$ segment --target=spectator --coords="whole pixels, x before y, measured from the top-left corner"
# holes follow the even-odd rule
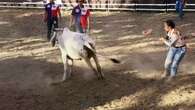
[[[47,35],[47,39],[52,42],[52,46],[56,45],[55,44],[55,40],[51,39],[51,33],[53,28],[58,28],[58,17],[62,18],[61,17],[60,7],[59,6],[55,4],[54,0],[50,0],[48,4],[45,5],[45,22],[47,22],[47,32],[48,30]]]

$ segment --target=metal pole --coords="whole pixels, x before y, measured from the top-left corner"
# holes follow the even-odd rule
[[[89,2],[90,1],[86,0],[87,2],[88,9],[90,7]]]
[[[166,14],[168,11],[168,6],[167,2],[169,1],[165,0],[166,4]]]
[[[110,12],[110,8],[109,10],[110,6],[110,0],[108,0],[108,13]]]

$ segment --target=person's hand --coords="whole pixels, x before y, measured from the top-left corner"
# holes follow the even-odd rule
[[[142,30],[142,34],[145,36],[151,35],[153,31],[152,29],[148,29],[143,31]]]
[[[46,22],[47,22],[47,17],[44,17],[43,21]]]
[[[69,26],[70,29],[72,27],[72,23],[70,23]]]
[[[91,33],[91,32],[89,28],[85,31],[89,34]]]
[[[195,37],[195,33],[191,33],[191,36]]]
[[[159,40],[163,42],[165,41],[165,38],[161,37]]]
[[[90,26],[87,27],[87,32],[90,33]]]
[[[62,20],[62,16],[60,14],[59,18],[60,22]]]
[[[47,21],[47,19],[42,20],[46,23]]]
[[[189,45],[186,45],[186,48],[187,52],[192,52],[192,47],[191,49]]]

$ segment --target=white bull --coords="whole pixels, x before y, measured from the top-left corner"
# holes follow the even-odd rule
[[[54,30],[54,34],[52,38],[53,39],[57,40],[58,44],[59,49],[60,48],[62,59],[64,66],[64,73],[62,81],[64,81],[69,77],[71,76],[72,69],[73,65],[73,61],[75,60],[79,60],[84,59],[84,60],[88,65],[95,73],[97,75],[98,79],[104,79],[104,75],[101,70],[101,67],[99,63],[98,59],[96,55],[95,44],[93,40],[88,37],[88,35],[74,32],[70,31],[68,28],[64,28],[63,31],[63,33],[60,33],[60,30],[62,31],[62,29],[57,29]],[[95,69],[90,61],[91,58],[93,58],[95,62],[96,66],[97,69]],[[68,63],[68,59],[69,60],[72,62],[70,66]],[[68,71],[67,73],[68,67],[69,65],[70,67],[69,73]]]

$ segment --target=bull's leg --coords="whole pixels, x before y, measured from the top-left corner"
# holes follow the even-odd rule
[[[100,67],[99,61],[96,55],[95,54],[92,56],[95,62],[97,69],[97,70],[100,75],[101,79],[104,79],[104,74],[102,72],[101,65]]]
[[[62,58],[64,66],[64,72],[62,81],[65,81],[67,78],[67,69],[68,63],[67,56],[63,56],[62,54]]]
[[[70,59],[71,63],[70,65],[68,77],[71,77],[72,75],[72,70],[74,62],[72,59]]]
[[[66,74],[67,70],[67,58],[66,54],[62,52],[62,55],[61,55],[64,67],[64,72],[63,77],[61,81],[54,82],[52,83],[53,85],[58,84],[64,82],[67,78],[67,72]]]
[[[64,72],[62,80],[62,82],[66,80],[67,78],[67,72],[68,60],[67,55],[63,48],[60,46],[59,46],[61,53],[61,57],[63,62],[64,68]]]
[[[84,59],[87,64],[94,72],[97,76],[99,78],[98,72],[97,71],[92,65],[89,58],[87,57],[84,58]]]

